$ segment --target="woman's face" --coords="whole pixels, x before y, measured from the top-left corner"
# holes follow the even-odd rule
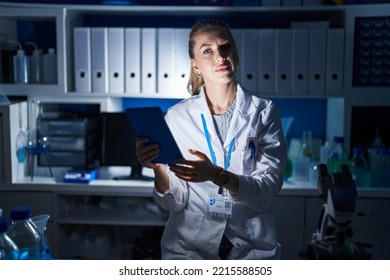
[[[238,59],[237,51],[228,31],[223,27],[212,27],[205,31],[201,32],[194,37],[194,59],[191,60],[193,69],[197,74],[201,74],[206,85],[210,83],[219,84],[225,84],[231,82],[234,78],[237,69]]]

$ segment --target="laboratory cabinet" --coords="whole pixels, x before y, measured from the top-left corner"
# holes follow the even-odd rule
[[[3,184],[0,193],[0,204],[4,211],[3,215],[8,215],[10,208],[17,205],[31,205],[34,215],[46,213],[50,215],[47,231],[49,242],[56,258],[63,259],[81,258],[118,259],[130,258],[129,252],[149,246],[147,250],[154,258],[158,259],[159,242],[169,213],[155,205],[152,196],[152,182],[139,181],[114,183],[108,180],[98,180],[93,185],[56,183],[43,180],[39,183],[28,182],[13,184]],[[321,208],[324,202],[319,198],[317,189],[298,186],[290,186],[283,188],[276,199],[275,207],[277,238],[282,247],[282,253],[281,258],[289,260],[300,259],[298,252],[310,243],[313,234],[317,229]],[[356,210],[352,218],[353,240],[372,245],[371,253],[373,259],[389,259],[390,243],[387,238],[390,233],[390,224],[386,215],[390,209],[390,192],[385,189],[366,189],[360,192],[356,204]],[[137,259],[143,255],[136,255]]]
[[[129,194],[117,196],[108,194],[104,195],[88,194],[77,195],[66,193],[55,193],[57,209],[56,216],[56,230],[57,240],[62,240],[56,245],[58,258],[65,259],[79,258],[86,259],[92,258],[101,259],[118,259],[139,258],[160,259],[160,241],[163,228],[167,219],[168,213],[157,206],[151,197],[145,197],[129,196]],[[143,250],[145,256],[137,255],[137,251]],[[136,255],[129,256],[130,252]]]
[[[299,259],[298,251],[304,244],[305,215],[305,197],[300,197],[279,195],[276,201],[275,207],[277,238],[282,248],[281,259]]]

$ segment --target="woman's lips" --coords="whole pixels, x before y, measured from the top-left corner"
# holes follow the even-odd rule
[[[220,65],[222,66],[218,66],[216,70],[216,72],[224,72],[228,70],[229,68],[229,66],[225,65]]]

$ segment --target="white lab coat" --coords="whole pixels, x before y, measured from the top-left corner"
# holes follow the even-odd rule
[[[194,149],[206,154],[210,159],[210,153],[205,136],[200,114],[204,114],[218,165],[222,167],[231,141],[235,137],[235,145],[228,170],[238,175],[239,181],[239,192],[233,199],[232,217],[228,219],[211,218],[208,214],[209,193],[217,195],[218,187],[212,182],[193,183],[180,180],[172,173],[168,171],[170,182],[169,188],[164,194],[158,193],[156,188],[152,194],[159,205],[170,212],[161,242],[163,259],[219,259],[218,254],[219,245],[224,232],[234,246],[229,255],[228,259],[268,259],[277,258],[280,252],[276,237],[273,203],[275,197],[282,187],[287,156],[287,151],[279,114],[273,102],[247,93],[238,85],[237,92],[237,101],[225,143],[223,145],[217,135],[211,114],[208,108],[203,89],[198,96],[193,96],[180,102],[169,109],[165,117],[169,127],[185,159],[197,159],[193,155],[189,154],[188,149]],[[247,137],[257,137],[256,158],[251,158],[247,145]]]

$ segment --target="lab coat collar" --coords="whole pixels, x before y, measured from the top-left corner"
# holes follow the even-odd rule
[[[256,110],[256,106],[252,99],[251,95],[243,91],[240,85],[237,85],[236,106],[234,111],[229,129],[225,143],[223,145],[226,150],[232,140],[232,139],[236,137],[242,128],[248,121],[251,114]],[[189,107],[188,110],[192,116],[193,120],[198,120],[199,125],[202,126],[201,119],[201,114],[203,114],[206,120],[211,140],[213,141],[213,145],[221,145],[213,121],[212,116],[207,104],[206,96],[203,86],[198,96],[192,96],[193,102],[188,103]]]

